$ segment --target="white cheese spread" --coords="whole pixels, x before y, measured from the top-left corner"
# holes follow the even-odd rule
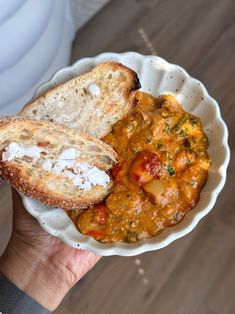
[[[85,163],[79,163],[75,161],[77,160],[61,160],[59,159],[54,165],[54,166],[50,171],[56,175],[62,175],[72,180],[74,185],[78,187],[83,190],[89,190],[93,187],[97,185],[103,186],[106,187],[107,183],[110,182],[110,177],[104,172],[106,171],[102,171],[95,166],[90,166],[89,164]],[[73,171],[70,170],[72,167]]]
[[[89,83],[88,89],[92,96],[99,96],[101,92],[99,86],[95,83],[91,83],[90,85]]]
[[[2,155],[2,160],[5,161],[11,161],[16,158],[28,157],[38,159],[40,158],[40,153],[45,150],[41,147],[35,146],[23,147],[16,143],[17,142],[11,142],[5,149],[5,150]]]
[[[58,159],[53,160],[49,159],[45,159],[42,163],[42,169],[47,172],[50,172],[58,176],[63,176],[71,180],[72,180],[73,184],[83,190],[89,190],[94,186],[98,185],[106,187],[107,183],[110,182],[110,178],[105,171],[102,171],[95,166],[91,166],[87,163],[81,163],[77,162],[77,158],[80,154],[80,152],[74,148],[70,148],[64,150],[58,157]],[[35,146],[23,147],[14,142],[8,145],[2,155],[2,161],[11,161],[16,158],[20,158],[25,156],[30,157],[35,159],[39,159],[41,151],[47,151],[41,147]]]
[[[51,160],[50,159],[46,159],[46,161],[45,159],[42,165],[43,170],[48,171],[46,172],[50,172],[52,170],[53,164]]]
[[[100,117],[101,115],[102,117],[102,111],[100,109],[96,109],[95,112],[96,116]]]
[[[74,148],[69,148],[67,149],[66,149],[60,154],[59,159],[64,160],[70,160],[74,159],[81,154],[80,153],[80,152]]]

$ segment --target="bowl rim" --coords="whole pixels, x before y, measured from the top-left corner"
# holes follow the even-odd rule
[[[79,243],[72,240],[66,235],[66,232],[60,232],[59,230],[55,230],[45,222],[43,215],[39,214],[29,203],[29,199],[21,194],[24,205],[27,211],[37,219],[42,228],[52,235],[56,236],[71,247],[89,250],[91,252],[105,256],[117,255],[126,256],[134,256],[146,252],[160,249],[168,245],[179,238],[184,236],[192,231],[203,217],[207,215],[211,211],[214,206],[219,193],[220,193],[224,186],[226,179],[226,173],[230,158],[230,152],[228,142],[228,129],[221,115],[217,101],[209,95],[204,85],[198,80],[190,76],[187,71],[180,66],[169,62],[158,56],[149,55],[145,55],[138,53],[129,51],[122,53],[117,53],[107,52],[99,54],[95,57],[83,58],[79,59],[72,65],[59,70],[52,76],[50,80],[41,85],[35,92],[34,97],[38,97],[48,89],[55,85],[55,81],[64,73],[72,72],[83,62],[89,62],[95,65],[99,63],[99,59],[102,62],[115,60],[119,57],[132,57],[151,58],[164,63],[173,68],[178,70],[184,74],[186,78],[191,80],[197,84],[199,84],[203,92],[203,97],[209,100],[216,110],[216,121],[219,121],[223,132],[223,137],[220,141],[224,144],[225,156],[222,164],[220,167],[220,180],[216,188],[212,190],[210,199],[207,205],[200,212],[195,212],[192,221],[180,231],[172,232],[166,235],[163,240],[157,241],[158,235],[154,237],[140,240],[136,243],[127,243],[119,242],[108,244],[101,243],[95,240],[91,236],[81,234],[76,228],[81,237],[81,241]],[[171,230],[182,222],[166,230]]]

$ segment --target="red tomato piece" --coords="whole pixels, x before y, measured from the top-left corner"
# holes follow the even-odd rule
[[[94,208],[95,218],[97,222],[98,223],[102,225],[104,225],[106,221],[107,215],[106,211],[106,207],[104,203],[101,203],[97,205]]]
[[[91,230],[87,232],[87,235],[89,235],[95,238],[101,238],[105,236],[107,234],[105,232],[93,230]]]
[[[144,184],[152,180],[152,179],[157,177],[161,169],[162,165],[161,161],[158,155],[154,153],[147,151],[142,151],[137,154],[137,156],[132,165],[129,174],[131,179],[135,181],[140,185]]]
[[[117,164],[113,167],[111,171],[112,171],[112,176],[114,180],[117,180],[119,175],[123,168],[123,163],[119,163]]]

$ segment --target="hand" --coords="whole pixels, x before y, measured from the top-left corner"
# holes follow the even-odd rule
[[[44,231],[33,217],[27,213],[22,204],[19,194],[13,189],[13,230],[11,238],[6,250],[3,255],[0,261],[0,271],[17,286],[49,310],[52,311],[57,307],[71,287],[85,275],[96,263],[101,257],[84,250],[74,249],[68,246],[55,237],[51,236]]]

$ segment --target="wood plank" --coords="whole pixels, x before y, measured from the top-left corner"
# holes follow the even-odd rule
[[[233,240],[235,235],[235,231],[224,224],[217,221],[212,216],[203,223],[204,227],[192,243],[188,250],[182,255],[181,259],[175,268],[170,278],[167,280],[146,312],[151,313],[154,309],[156,303],[160,314],[170,313],[174,309],[174,314],[184,314],[191,313],[193,309],[199,306],[204,301],[205,295],[211,290],[215,293],[215,288],[220,283],[217,279],[224,275],[225,268],[232,266],[235,253]],[[235,305],[235,301],[234,298],[230,305]],[[171,297],[167,299],[167,303],[166,300],[167,296]],[[220,314],[225,312],[219,311]]]
[[[143,6],[142,1],[136,1],[132,0],[126,1],[121,0],[117,1],[112,1],[108,4],[89,22],[85,26],[81,31],[77,33],[72,53],[72,63],[79,58],[84,56],[88,57],[106,51],[114,51],[113,47],[114,47],[119,37],[122,37],[131,26],[136,24],[141,14],[145,14],[147,12],[147,8]]]
[[[204,314],[220,314],[219,312],[215,311],[214,311],[207,306],[209,305],[204,304],[200,304],[200,305],[196,310],[196,311],[191,314],[199,314],[197,313]]]
[[[234,313],[235,305],[234,293],[235,289],[235,279],[234,281],[235,265],[234,261],[235,253],[235,248],[233,245],[233,254],[228,255],[227,263],[220,269],[220,273],[216,279],[216,286],[213,286],[205,297],[205,301],[212,310],[218,313],[229,314]]]
[[[116,257],[104,258],[69,294],[63,303],[71,313],[126,313],[130,314],[134,313],[217,314],[225,313],[233,314],[234,303],[232,295],[234,290],[235,274],[232,264],[235,257],[234,247],[235,223],[235,197],[232,193],[235,185],[233,178],[235,171],[235,164],[233,159],[229,171],[228,181],[213,211],[199,225],[190,235],[179,240],[160,251],[143,254],[137,257],[129,258]],[[131,50],[146,54],[158,54],[170,61],[181,65],[187,69],[191,74],[204,82],[210,94],[218,100],[224,118],[230,129],[232,135],[230,141],[233,154],[235,150],[234,102],[235,98],[233,73],[235,72],[234,53],[235,5],[233,1],[227,0],[223,1],[203,0],[196,1],[188,0],[143,1],[139,0],[127,1],[121,0],[111,2],[89,23],[78,33],[74,46],[72,61],[84,56],[92,56],[104,51],[112,51],[119,52]],[[229,294],[230,302],[225,306],[226,298]],[[225,276],[226,270],[231,268],[233,270]],[[217,293],[217,285],[221,285]]]
[[[234,296],[235,286],[235,247],[234,243],[235,233],[235,179],[235,126],[234,122],[235,110],[234,76],[235,70],[234,54],[235,50],[235,2],[231,0],[216,1],[212,0],[121,0],[113,1],[106,6],[87,24],[77,34],[73,47],[72,62],[81,57],[92,56],[105,51],[121,52],[131,50],[146,54],[157,54],[170,61],[181,65],[206,85],[210,94],[218,100],[222,114],[230,130],[230,145],[232,154],[227,183],[213,210],[197,227],[193,232],[159,251],[149,252],[136,257],[126,258],[116,256],[103,258],[67,295],[60,306],[54,313],[59,314],[66,313],[101,314],[147,314],[151,313],[166,314],[233,314],[235,306]],[[7,209],[1,210],[0,231],[0,244],[7,240],[11,217]],[[0,204],[9,204],[10,196],[8,188],[0,186]],[[10,205],[4,207],[9,209]]]
[[[0,230],[0,257],[4,250],[9,240],[11,234],[12,228],[12,209],[11,192],[10,188],[7,184],[2,181],[0,181]]]

